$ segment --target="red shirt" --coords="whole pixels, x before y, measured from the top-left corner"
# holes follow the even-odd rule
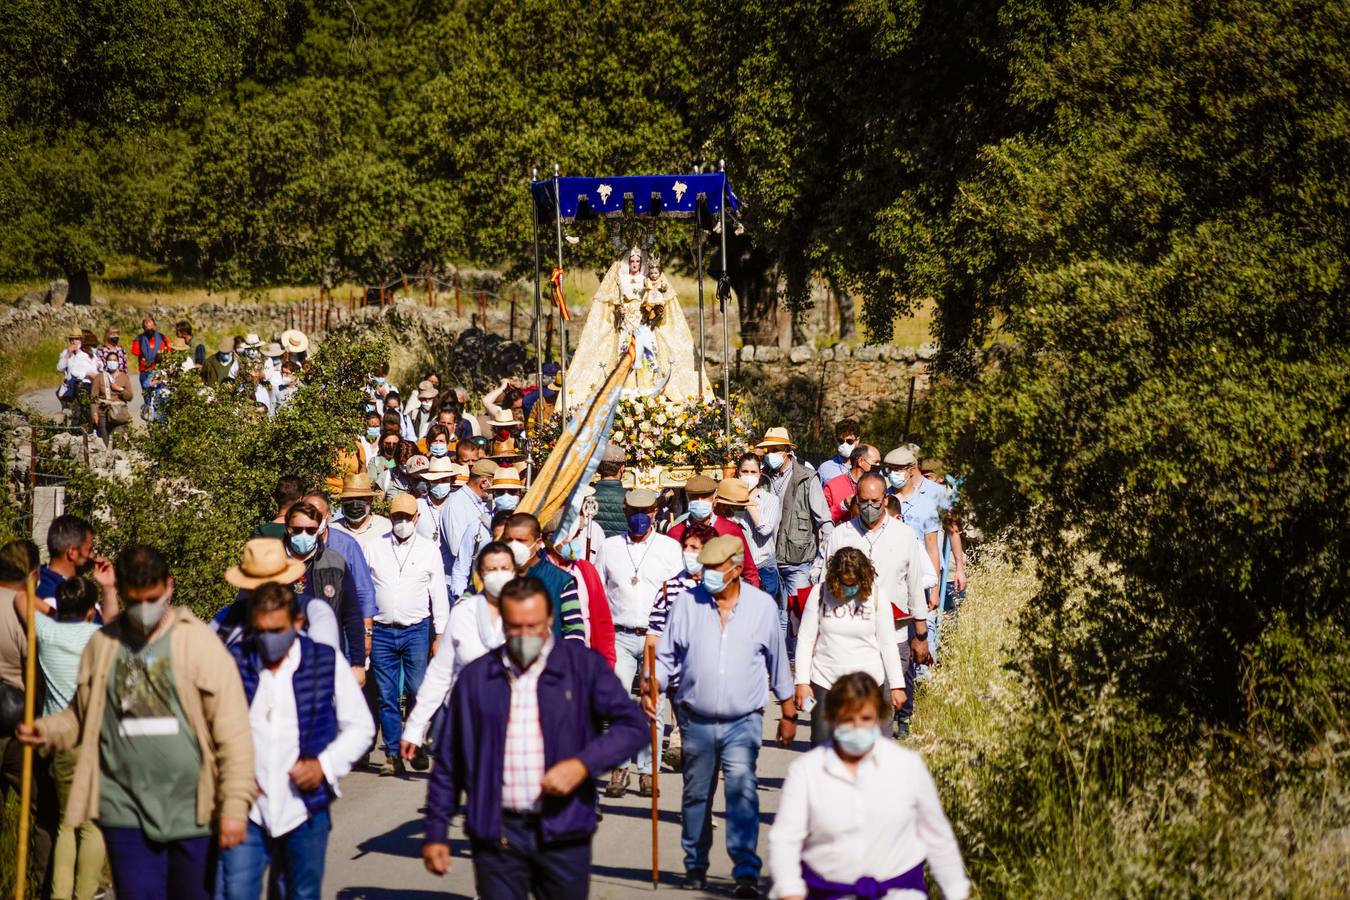
[[[857,487],[848,471],[831,479],[824,485],[823,492],[833,523],[837,525],[852,517],[848,507],[848,503],[856,495]]]
[[[752,585],[758,588],[762,587],[759,571],[752,558],[748,543],[740,526],[718,515],[713,515],[712,520],[713,528],[718,535],[735,536],[741,540],[743,547],[743,569],[742,578]],[[687,519],[670,529],[667,535],[680,543],[686,529]]]
[[[146,338],[145,333],[139,334],[131,343],[131,353],[138,358],[139,369],[142,373],[156,369],[159,361],[159,355],[169,351],[169,341],[164,335],[156,331],[153,338]],[[153,356],[153,361],[148,361],[147,356]]]

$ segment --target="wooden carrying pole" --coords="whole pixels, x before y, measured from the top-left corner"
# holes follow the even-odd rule
[[[653,719],[651,725],[652,783],[651,810],[652,873],[653,890],[657,888],[659,883],[659,860],[658,837],[659,809],[659,782],[661,723],[659,719]],[[649,643],[644,648],[644,667],[647,685],[653,708],[658,708],[659,692],[656,676],[656,662],[655,647]]]
[[[20,801],[14,892],[15,900],[24,900],[28,879],[28,853],[32,796],[33,746],[25,744],[22,749]],[[33,725],[35,713],[36,671],[36,610],[34,604],[36,593],[36,572],[29,572],[27,579],[26,653],[25,666],[24,725],[29,728]]]

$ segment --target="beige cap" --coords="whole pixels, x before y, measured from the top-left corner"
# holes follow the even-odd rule
[[[650,490],[642,488],[636,488],[628,491],[625,495],[625,505],[631,508],[638,509],[643,509],[651,507],[657,503],[658,495],[654,492]]]
[[[424,380],[420,382],[417,387],[417,394],[422,399],[434,399],[438,394],[436,387],[432,382]]]
[[[884,465],[891,466],[911,466],[917,463],[916,457],[912,450],[906,447],[902,447],[891,450],[887,453],[883,461]]]
[[[480,459],[474,463],[470,471],[472,477],[491,477],[495,475],[499,467],[498,464],[489,459]]]
[[[245,543],[240,564],[227,570],[224,577],[229,584],[242,589],[252,589],[269,582],[291,584],[304,575],[306,567],[304,563],[288,556],[282,540],[275,538],[254,538]]]
[[[416,516],[418,512],[418,504],[416,499],[411,493],[402,493],[395,497],[391,503],[390,508],[391,515],[400,513],[409,515]]]
[[[691,477],[684,484],[686,494],[691,495],[709,495],[714,493],[717,488],[717,482],[707,475],[699,474]]]
[[[741,538],[728,535],[720,535],[707,542],[703,547],[698,556],[698,562],[706,566],[717,566],[736,556],[743,555],[744,549]]]

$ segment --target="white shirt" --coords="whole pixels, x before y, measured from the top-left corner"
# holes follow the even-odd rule
[[[615,535],[604,540],[602,577],[615,626],[633,629],[645,629],[649,622],[651,606],[667,580],[685,569],[681,548],[676,540],[652,530],[642,542],[634,543],[628,534]]]
[[[338,518],[330,521],[330,525],[335,529],[343,532],[354,538],[362,548],[363,554],[368,552],[369,545],[379,542],[392,531],[392,522],[386,517],[372,513],[363,522],[362,527],[358,530],[353,528],[344,519]]]
[[[88,381],[98,372],[99,368],[97,361],[82,350],[72,352],[67,349],[62,351],[58,363],[58,370],[66,373],[67,377]]]
[[[341,657],[342,651],[340,630],[336,614],[331,606],[323,599],[313,598],[305,605],[305,634],[312,640],[337,650]]]
[[[955,837],[944,813],[932,778],[920,755],[882,737],[851,774],[830,744],[813,749],[790,765],[769,838],[770,873],[773,881],[772,898],[807,894],[800,866],[804,862],[825,880],[851,885],[866,876],[885,882],[926,861],[946,900],[965,900],[970,890]],[[915,900],[928,894],[905,890],[891,890],[885,900]]]
[[[448,597],[439,548],[415,533],[405,542],[398,542],[391,530],[364,550],[374,584],[378,611],[374,622],[389,625],[409,626],[424,621],[430,615],[433,619],[433,630],[439,636],[445,629],[449,611]]]
[[[259,674],[259,683],[249,710],[249,717],[254,747],[255,778],[261,790],[250,812],[250,820],[275,837],[286,834],[307,821],[309,813],[298,790],[290,781],[289,771],[299,758],[299,729],[292,679],[300,664],[301,644],[295,641],[276,673],[264,668]],[[374,737],[374,724],[361,690],[341,652],[335,654],[334,673],[335,706],[339,733],[318,757],[325,779],[337,795],[339,781],[366,752]]]
[[[486,601],[481,594],[465,597],[451,609],[445,635],[427,668],[412,711],[404,727],[402,739],[420,745],[426,742],[426,729],[437,709],[445,703],[459,675],[468,664],[504,643],[504,635],[500,617],[494,622],[483,622],[480,601],[485,605]]]
[[[867,555],[877,570],[875,589],[879,597],[893,606],[897,617],[928,615],[923,576],[923,561],[926,555],[913,530],[901,521],[883,514],[883,525],[875,531],[868,531],[859,518],[853,518],[835,528],[826,544],[825,557],[827,562],[839,550],[845,547],[855,547]]]
[[[892,611],[884,601],[879,602],[876,584],[870,597],[859,607],[852,601],[835,600],[824,583],[813,587],[804,607],[797,644],[795,673],[797,684],[815,683],[828,689],[842,676],[855,671],[865,672],[880,684],[887,684],[892,688],[903,688],[905,684],[894,628]],[[883,614],[876,614],[879,606]]]

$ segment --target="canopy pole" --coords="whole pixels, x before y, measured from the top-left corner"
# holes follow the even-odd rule
[[[724,357],[723,389],[725,428],[724,432],[728,451],[731,447],[729,390],[731,353],[729,339],[728,302],[730,291],[729,286],[723,291],[719,291],[723,330]],[[725,160],[719,160],[719,171],[723,173],[721,188],[721,202],[719,211],[721,230],[721,278],[719,282],[725,282],[728,277],[727,270],[727,240],[725,210],[726,201]]]
[[[559,410],[565,423],[567,412],[567,397],[566,374],[568,365],[567,354],[567,321],[560,308],[559,313],[560,335],[560,356],[561,370],[559,376],[560,385],[559,398]],[[563,237],[561,219],[560,180],[560,166],[555,162],[554,166],[555,216],[557,247],[557,266],[561,273],[564,267],[563,252]],[[541,379],[539,388],[540,392],[537,403],[543,400],[543,384]],[[560,278],[558,286],[559,291],[563,290]],[[542,427],[542,423],[538,423],[537,427]]]
[[[534,325],[536,356],[537,381],[542,399],[543,373],[543,343],[541,296],[541,254],[538,229],[538,207],[534,192],[531,189],[532,209],[532,226],[535,269],[534,286]],[[526,444],[529,448],[529,463],[527,467],[531,481],[534,473],[535,461],[533,457],[533,439]],[[531,182],[537,181],[538,173],[537,167],[531,167]]]
[[[704,396],[704,373],[706,350],[705,324],[704,276],[703,253],[703,233],[699,219],[698,201],[696,201],[694,220],[696,245],[696,252],[698,279],[698,314],[699,334],[698,377],[698,389],[700,401]],[[695,167],[696,173],[701,171],[701,167]]]

